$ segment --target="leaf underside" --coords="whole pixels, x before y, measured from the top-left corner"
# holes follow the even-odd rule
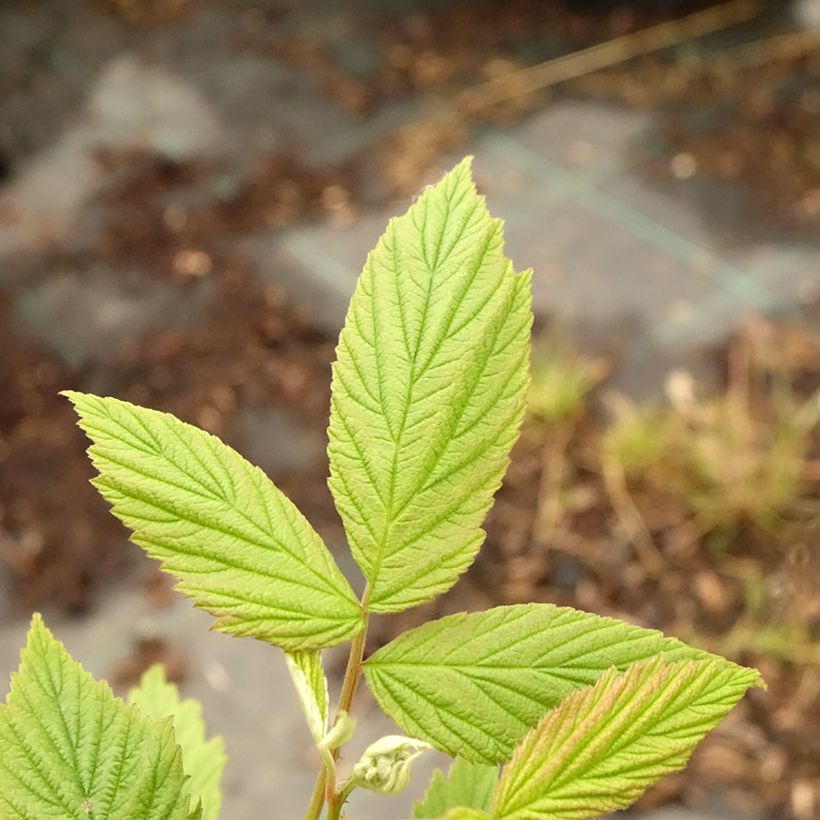
[[[647,787],[665,775],[683,767],[702,738],[715,727],[758,680],[756,673],[719,660],[657,661],[631,666],[624,674],[611,669],[593,686],[573,693],[543,719],[516,750],[501,776],[492,816],[497,820],[528,820],[539,817],[555,820],[586,820],[630,805]]]
[[[369,583],[369,609],[384,612],[399,611],[423,602],[448,589],[471,563],[485,536],[481,526],[501,481],[523,414],[528,375],[531,314],[530,273],[518,274],[503,253],[502,223],[490,216],[471,179],[469,159],[464,161],[420,197],[404,216],[392,220],[368,258],[351,302],[333,368],[329,438],[330,486],[354,556]]]
[[[166,680],[163,667],[157,663],[142,675],[140,684],[129,692],[128,701],[150,718],[157,721],[169,716],[173,719],[175,739],[181,749],[184,773],[189,777],[187,787],[191,798],[190,807],[193,812],[201,801],[203,820],[216,820],[220,814],[221,802],[220,780],[227,761],[222,738],[216,737],[206,740],[201,703],[192,699],[180,700],[177,687]]]
[[[328,684],[321,661],[320,653],[315,651],[285,653],[285,660],[310,732],[315,742],[320,742],[328,730],[329,702]]]
[[[88,452],[100,475],[93,483],[113,506],[112,512],[133,532],[132,540],[162,562],[162,568],[180,580],[176,587],[216,618],[215,628],[234,635],[255,637],[290,650],[318,648],[345,642],[363,629],[363,617],[353,592],[319,536],[293,504],[258,469],[217,438],[170,415],[119,400],[66,391],[80,417],[79,424],[93,442]]]
[[[446,779],[440,770],[435,771],[423,800],[413,804],[413,820],[434,820],[448,816],[451,810],[459,808],[484,811],[491,808],[494,792],[498,779],[498,767],[470,762],[458,757],[451,766]]]
[[[115,820],[152,820],[162,818],[186,820],[189,808],[189,794],[171,720],[153,721],[115,697],[106,683],[95,681],[50,633],[38,615],[34,615],[19,669],[13,676],[7,704],[0,707],[0,817],[11,819],[53,818],[87,820],[90,816]]]
[[[661,655],[668,660],[715,658],[655,631],[643,629],[616,620],[544,603],[496,607],[485,612],[450,615],[408,631],[374,653],[364,664],[366,680],[383,710],[408,734],[423,739],[445,753],[488,764],[509,760],[515,746],[538,721],[572,691],[592,684],[612,666],[623,671],[628,665]],[[719,659],[727,668],[738,669],[733,663]]]

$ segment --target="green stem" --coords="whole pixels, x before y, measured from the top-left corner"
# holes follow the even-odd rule
[[[310,802],[306,811],[304,820],[319,820],[325,801],[325,786],[327,773],[324,763],[318,775],[313,791]]]
[[[338,791],[334,797],[334,801],[330,804],[328,809],[327,820],[339,820],[342,808],[354,786],[352,782],[348,781]]]
[[[342,711],[350,712],[351,704],[362,673],[362,665],[366,639],[367,627],[367,613],[365,613],[365,622],[361,633],[353,640],[337,708],[337,715]],[[338,756],[338,748],[334,751],[334,758]]]
[[[362,665],[368,625],[367,604],[371,590],[368,583],[362,596],[361,605],[364,615],[364,625],[362,631],[352,642],[345,674],[336,713],[336,720],[341,711],[349,712],[362,672]],[[328,766],[323,764],[315,783],[311,798],[304,820],[319,820],[326,799],[328,804],[328,819],[338,818],[344,799],[338,802],[335,790],[335,777],[329,778]],[[331,750],[334,761],[338,758],[339,748]]]

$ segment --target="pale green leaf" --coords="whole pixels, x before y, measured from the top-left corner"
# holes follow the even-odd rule
[[[491,808],[494,791],[498,778],[498,767],[468,761],[462,758],[457,758],[450,767],[447,779],[438,769],[434,773],[423,800],[413,804],[413,817],[417,820],[450,817],[448,812],[459,807],[476,810],[487,810]]]
[[[222,738],[217,736],[206,741],[201,703],[192,699],[180,700],[177,687],[166,680],[163,666],[155,664],[142,675],[140,684],[129,692],[128,701],[153,720],[171,717],[173,721],[175,738],[182,751],[182,761],[185,774],[190,778],[187,785],[191,798],[191,812],[195,812],[201,800],[203,820],[215,820],[219,815],[221,804],[220,780],[227,761]]]
[[[18,670],[13,676],[6,705],[0,705],[0,816],[12,820],[52,818],[88,820],[89,816],[111,820],[187,819],[190,801],[181,756],[171,720],[154,721],[115,697],[106,683],[95,681],[67,652],[35,613]]]
[[[443,820],[490,820],[490,815],[485,811],[467,807],[458,807],[452,809],[444,816]]]
[[[624,674],[610,669],[594,686],[575,692],[549,713],[519,746],[503,772],[496,796],[493,817],[499,820],[529,820],[536,817],[554,820],[585,820],[628,806],[649,786],[667,773],[683,768],[699,741],[724,718],[750,687],[760,683],[756,671],[740,668],[718,659],[666,662],[659,659],[630,667]]]
[[[93,442],[88,452],[100,475],[93,483],[113,506],[113,513],[133,531],[132,539],[180,581],[176,587],[217,618],[215,628],[233,635],[257,637],[292,651],[334,645],[355,636],[363,627],[363,617],[354,594],[319,536],[292,503],[258,469],[212,435],[166,414],[113,399],[66,391],[80,417],[79,424]]]
[[[285,653],[285,661],[293,681],[302,710],[314,741],[318,744],[327,733],[328,727],[329,700],[328,685],[319,653],[314,651]]]
[[[616,620],[546,604],[527,604],[494,608],[484,612],[452,615],[408,631],[377,651],[365,663],[366,680],[382,708],[406,733],[422,738],[447,754],[490,764],[509,759],[514,747],[545,713],[574,690],[592,684],[609,668],[625,669],[629,664],[650,659],[660,653],[669,660],[714,657],[650,630],[642,629]]]
[[[523,414],[527,387],[531,317],[530,273],[517,274],[503,252],[502,222],[491,218],[471,179],[469,160],[463,161],[438,184],[426,190],[405,215],[392,220],[365,265],[348,312],[333,368],[331,414],[329,432],[330,486],[356,560],[369,583],[368,607],[375,611],[398,611],[425,601],[448,589],[471,563],[486,533],[480,528],[500,484]]]
[[[185,820],[205,820],[205,816],[203,812],[203,807],[201,801],[197,801],[196,805],[192,808],[190,810]]]

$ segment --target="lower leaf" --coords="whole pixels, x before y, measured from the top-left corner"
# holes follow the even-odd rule
[[[22,655],[19,671],[13,675],[11,691],[5,705],[0,705],[0,811],[2,818],[67,818],[71,820],[88,820],[89,816],[111,820],[188,820],[190,799],[180,753],[171,719],[155,721],[115,697],[106,683],[95,681],[67,652],[35,614]]]
[[[470,762],[462,758],[457,758],[451,766],[446,779],[439,769],[435,771],[423,800],[413,804],[413,820],[434,820],[445,817],[450,818],[450,812],[454,809],[488,810],[491,806],[498,777],[498,766]]]
[[[721,660],[698,660],[667,662],[660,660],[634,665],[622,674],[610,669],[594,686],[572,693],[553,710],[521,742],[503,772],[496,795],[493,817],[497,820],[527,820],[536,817],[554,820],[585,820],[628,806],[649,786],[667,773],[683,768],[699,741],[724,718],[751,686],[762,684],[757,671],[738,667]]]
[[[173,721],[175,737],[182,751],[183,768],[189,779],[187,785],[191,798],[191,811],[194,815],[198,810],[203,820],[216,820],[220,814],[221,800],[220,780],[227,761],[222,737],[216,737],[206,740],[201,704],[193,699],[180,700],[177,687],[166,680],[163,667],[156,663],[142,675],[140,684],[129,692],[128,701],[151,719],[158,720],[170,716]]]

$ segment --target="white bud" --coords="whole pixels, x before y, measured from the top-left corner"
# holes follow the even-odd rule
[[[425,751],[432,748],[428,743],[412,738],[395,735],[390,735],[381,738],[368,747],[353,769],[351,780],[354,785],[384,794],[395,794],[403,790],[410,782],[410,766],[413,760]]]

